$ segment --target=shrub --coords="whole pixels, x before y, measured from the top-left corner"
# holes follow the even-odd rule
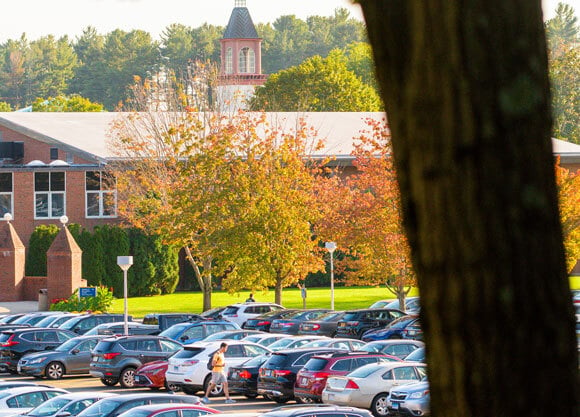
[[[79,299],[78,289],[67,299],[55,299],[51,300],[50,311],[64,311],[77,312],[81,311],[100,312],[107,312],[110,308],[114,299],[112,291],[108,288],[100,285],[97,289],[97,297],[84,297]]]

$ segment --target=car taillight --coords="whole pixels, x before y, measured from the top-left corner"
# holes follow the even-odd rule
[[[111,360],[117,356],[120,355],[120,352],[113,352],[111,353],[107,353],[103,354],[103,359],[107,360]]]
[[[257,323],[257,326],[265,326],[271,324],[271,322],[269,321],[261,321]]]
[[[292,372],[289,370],[274,370],[274,376],[278,377],[282,376],[286,376],[291,374]]]
[[[312,326],[312,330],[316,330],[320,329],[320,325],[318,324],[313,324]]]
[[[240,372],[239,376],[244,379],[250,379],[251,377],[251,373],[249,371],[245,370],[241,371],[243,372]]]
[[[354,381],[349,379],[345,387],[347,389],[359,389],[359,387]]]
[[[8,340],[0,345],[3,347],[8,347],[16,345],[20,344],[19,343],[18,341],[12,340],[14,339],[14,335],[11,335]]]
[[[200,360],[196,360],[192,359],[193,360],[189,360],[182,362],[182,365],[194,365],[200,362],[198,361]]]
[[[329,377],[329,373],[323,372],[317,372],[313,373],[314,380],[324,380],[328,378]]]

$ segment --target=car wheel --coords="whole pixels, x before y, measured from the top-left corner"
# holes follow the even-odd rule
[[[283,404],[289,401],[289,398],[287,397],[273,397],[273,399],[276,403],[281,404]]]
[[[198,391],[199,390],[190,387],[184,386],[182,386],[182,390],[185,394],[189,395],[193,395],[197,393]]]
[[[131,367],[127,367],[121,372],[120,377],[120,383],[123,388],[133,388],[135,384],[135,368]]]
[[[384,417],[388,415],[387,401],[388,393],[380,393],[372,400],[371,410],[375,417]]]
[[[249,399],[254,399],[258,397],[258,394],[245,394],[245,397]]]
[[[316,402],[313,398],[307,397],[296,397],[296,402],[299,404],[313,404]]]
[[[223,392],[223,386],[222,384],[218,384],[209,392],[209,396],[212,397],[218,396],[222,394]],[[209,386],[211,379],[211,374],[206,377],[204,381],[203,388],[204,392],[207,392],[207,387]]]
[[[181,390],[180,386],[178,385],[172,384],[165,381],[164,385],[166,390],[176,392]]]
[[[104,377],[106,378],[101,378],[101,382],[105,385],[108,386],[112,386],[116,385],[119,381],[119,379],[118,378],[108,377]]]
[[[45,371],[46,377],[49,379],[56,380],[61,379],[65,372],[64,367],[61,363],[57,362],[51,362],[46,366]]]

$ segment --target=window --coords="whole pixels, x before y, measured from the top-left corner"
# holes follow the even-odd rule
[[[0,173],[0,217],[4,217],[4,214],[9,213],[13,215],[13,182],[12,173]]]
[[[332,370],[337,371],[348,371],[352,369],[352,359],[346,359],[342,360],[338,360],[331,368]]]
[[[86,174],[86,217],[116,217],[117,196],[116,193],[116,182],[113,177],[105,173],[97,171],[88,171]]]
[[[35,218],[59,218],[65,214],[65,172],[36,172],[35,177]]]
[[[50,160],[57,160],[58,158],[58,148],[50,148]]]
[[[174,352],[180,349],[181,349],[181,345],[174,342],[164,340],[160,340],[161,350],[163,352]]]
[[[148,339],[146,340],[141,340],[137,341],[137,351],[142,351],[151,352],[160,351],[160,349],[158,345],[156,340],[152,340]]]
[[[231,47],[227,48],[226,52],[225,61],[225,73],[228,74],[232,74],[233,72],[233,51]]]
[[[239,345],[229,345],[227,350],[225,353],[225,357],[231,358],[234,357],[243,357],[245,356],[243,347]]]
[[[239,53],[239,73],[255,73],[255,54],[253,50],[247,47],[241,49]]]

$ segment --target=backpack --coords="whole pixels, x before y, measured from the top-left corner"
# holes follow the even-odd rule
[[[213,370],[213,366],[212,364],[215,353],[215,352],[211,355],[210,356],[207,364],[207,368],[210,372],[211,371]]]

